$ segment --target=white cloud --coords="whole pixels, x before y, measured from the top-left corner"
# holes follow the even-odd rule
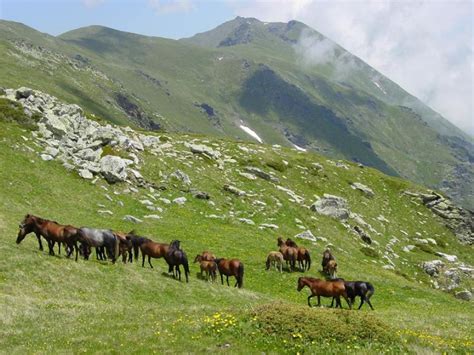
[[[150,7],[159,15],[164,15],[173,13],[188,12],[194,10],[194,5],[191,0],[149,0],[148,2]]]
[[[474,44],[473,27],[473,1],[391,1],[350,0],[342,1],[276,0],[274,1],[229,1],[236,13],[241,16],[256,17],[263,21],[286,21],[296,19],[312,27],[359,57],[426,103],[449,120],[466,131],[474,135],[473,90],[473,48]],[[334,55],[328,41],[311,49],[307,46],[305,57],[323,61],[324,55]]]
[[[87,7],[88,8],[94,8],[103,3],[106,0],[82,0],[83,5]]]

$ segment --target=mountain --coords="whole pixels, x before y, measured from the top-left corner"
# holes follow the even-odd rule
[[[253,141],[250,132],[266,143],[293,146],[321,153],[329,157],[349,159],[442,191],[466,207],[474,209],[474,167],[474,140],[380,73],[318,32],[297,21],[285,23],[265,23],[254,19],[238,17],[210,31],[177,41],[122,32],[99,26],[92,26],[71,31],[57,37],[46,35],[20,24],[4,21],[0,23],[0,50],[7,55],[1,57],[0,82],[5,86],[28,86],[46,91],[68,101],[80,104],[88,111],[114,123],[128,124],[145,129],[200,133]]]
[[[8,353],[86,353],[104,349],[113,353],[203,353],[226,351],[239,354],[306,352],[311,353],[470,353],[473,347],[474,317],[472,297],[474,262],[472,229],[465,234],[449,225],[462,221],[461,213],[450,201],[416,184],[349,161],[333,160],[313,152],[303,152],[292,148],[186,133],[142,131],[88,119],[80,107],[33,89],[7,89],[0,92],[0,263],[1,349]],[[19,226],[27,213],[67,224],[134,232],[165,244],[178,238],[190,262],[189,283],[173,280],[163,259],[152,259],[153,270],[141,255],[131,263],[77,259],[69,259],[55,247],[55,257],[39,249],[34,232],[16,244]],[[308,288],[297,292],[298,277],[327,277],[320,269],[321,255],[329,247],[338,263],[338,277],[371,282],[376,290],[371,300],[374,312],[364,305],[361,310],[329,309],[330,299],[322,296],[323,307],[307,307]],[[239,258],[244,264],[243,289],[221,285],[220,280],[210,283],[199,276],[199,265],[191,261],[206,249],[218,257]],[[278,250],[277,237],[290,238],[310,252],[312,263],[309,271],[264,269],[268,252]]]

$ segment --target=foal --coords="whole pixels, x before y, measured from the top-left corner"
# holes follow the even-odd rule
[[[282,274],[282,269],[284,258],[281,252],[273,251],[268,254],[266,262],[266,270],[267,270],[271,269],[270,268],[272,264],[276,270],[277,268]]]
[[[206,280],[211,282],[215,281],[217,276],[216,273],[217,269],[217,265],[215,261],[213,260],[211,261],[203,259],[205,258],[201,255],[197,255],[194,261],[194,263],[199,262],[200,264],[200,275],[202,279],[203,277],[203,272],[207,273],[206,274]]]

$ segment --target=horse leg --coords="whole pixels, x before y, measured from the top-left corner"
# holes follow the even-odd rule
[[[35,232],[38,242],[39,246],[39,250],[42,251],[43,251],[43,247],[40,234]]]
[[[61,244],[63,243],[59,242],[58,243],[58,255],[62,254],[61,253]]]
[[[49,255],[53,256],[55,255],[54,252],[54,246],[55,242],[50,240],[48,242],[49,251]]]
[[[151,263],[151,257],[152,256],[148,255],[148,262],[151,268],[153,268],[152,264]]]
[[[308,305],[310,307],[312,307],[310,301],[311,298],[315,296],[314,295],[310,295],[307,299]]]
[[[317,298],[318,298],[318,302],[317,307],[320,307],[321,306],[320,299],[320,295],[318,295]]]
[[[358,308],[360,310],[362,306],[364,303],[365,299],[364,295],[361,295],[360,298],[361,298],[361,302]]]
[[[179,265],[176,266],[177,272],[177,276],[178,274],[179,281],[181,281],[181,273]]]
[[[374,309],[370,301],[370,298],[366,298],[366,301],[369,305],[371,309],[371,310],[375,310]]]
[[[229,276],[226,275],[226,281],[228,286],[230,286],[229,283]]]
[[[343,296],[343,297],[346,301],[349,307],[349,309],[353,310],[352,309],[352,304],[348,297],[344,295]],[[341,308],[342,310],[342,306],[341,304]]]
[[[145,255],[146,254],[142,253],[142,267],[144,267],[145,259]]]
[[[220,273],[221,281],[222,286],[224,284],[223,280],[223,276],[222,273]]]

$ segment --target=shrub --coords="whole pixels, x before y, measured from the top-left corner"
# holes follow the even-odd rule
[[[0,121],[6,122],[15,123],[26,129],[33,130],[37,129],[36,123],[41,117],[40,113],[35,113],[30,116],[26,115],[20,103],[9,100],[4,98],[0,98]]]

